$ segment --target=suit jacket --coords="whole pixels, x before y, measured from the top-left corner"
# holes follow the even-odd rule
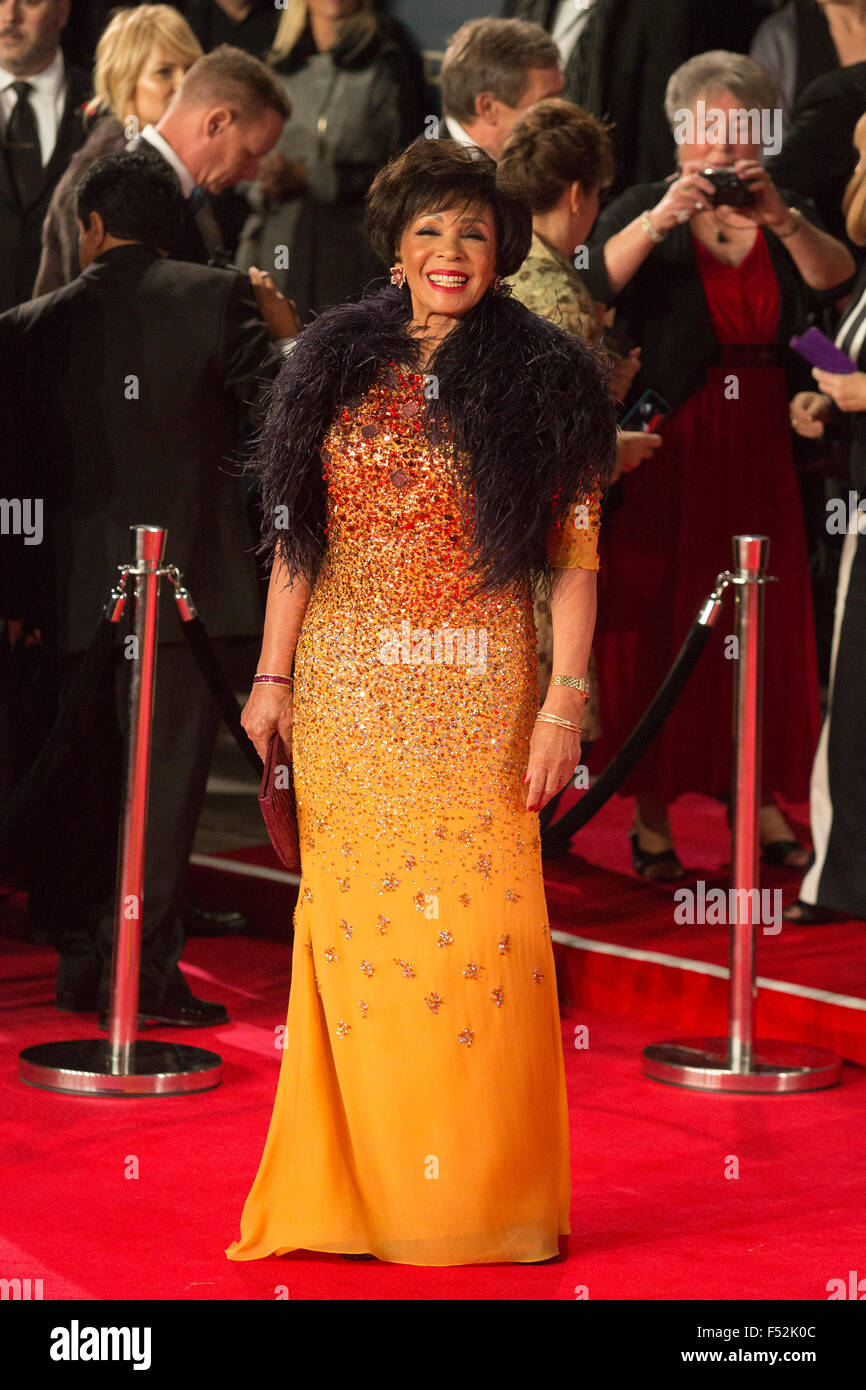
[[[0,136],[0,312],[28,299],[31,295],[40,260],[42,227],[54,189],[73,155],[85,140],[85,128],[81,108],[89,93],[89,77],[77,68],[67,68],[65,101],[53,154],[44,168],[38,194],[26,208],[20,205],[7,168],[5,149]]]
[[[171,254],[174,259],[204,265],[208,264],[209,254],[197,220],[191,213],[185,200],[184,224],[179,239],[171,249]],[[148,156],[170,170],[176,179],[177,175],[171,166],[156,147],[140,136],[128,143],[128,151]]]
[[[182,568],[203,621],[214,636],[253,635],[260,631],[261,615],[251,533],[233,460],[239,429],[264,380],[274,376],[282,359],[272,350],[248,280],[238,273],[174,262],[139,244],[109,250],[66,287],[0,315],[0,419],[11,432],[6,495],[45,499],[43,545],[18,548],[18,566],[7,576],[6,613],[39,620],[50,646],[65,654],[87,648],[120,565],[130,557],[130,525],[157,524],[168,527],[167,560]],[[163,639],[179,640],[180,630],[167,591],[160,624]],[[17,537],[0,537],[7,563]]]
[[[90,125],[85,142],[76,152],[54,190],[42,230],[42,247],[40,263],[32,294],[33,298],[52,292],[73,280],[79,272],[78,233],[76,214],[76,190],[78,182],[98,158],[125,150],[126,142],[122,124],[111,114],[101,115]]]
[[[846,185],[854,171],[858,157],[852,142],[855,125],[866,108],[866,61],[837,69],[813,81],[803,93],[798,103],[781,151],[767,161],[767,168],[776,183],[791,189],[814,202],[828,231],[845,242],[859,261],[863,258],[863,248],[855,246],[847,240],[841,206]]]
[[[664,98],[667,81],[674,70],[691,56],[716,48],[746,52],[758,23],[771,11],[770,0],[738,0],[733,6],[714,0],[612,0],[605,25],[601,51],[601,109],[591,113],[615,122],[611,135],[616,165],[613,187],[615,193],[638,183],[666,177],[675,166],[675,146],[664,111]],[[533,21],[549,32],[556,13],[556,0],[504,0],[502,16]],[[583,105],[582,94],[570,85],[570,62],[566,69],[565,98]]]

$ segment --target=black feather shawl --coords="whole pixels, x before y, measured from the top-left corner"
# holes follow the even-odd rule
[[[507,293],[489,291],[441,343],[425,372],[437,378],[438,398],[427,402],[424,424],[430,441],[448,449],[474,518],[474,566],[482,589],[498,588],[520,575],[549,576],[545,541],[552,522],[565,518],[570,504],[607,480],[615,447],[615,415],[603,360],[578,339],[531,312]],[[291,575],[300,573],[313,583],[325,552],[326,492],[319,449],[338,411],[363,397],[384,365],[392,361],[408,368],[418,365],[418,346],[407,330],[412,311],[408,289],[386,288],[359,301],[329,309],[303,330],[273,386],[269,406],[250,467],[262,480],[263,552],[281,557]]]

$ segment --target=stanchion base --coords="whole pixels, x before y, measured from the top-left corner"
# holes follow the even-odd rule
[[[729,1041],[726,1037],[681,1039],[649,1045],[643,1052],[643,1073],[652,1079],[687,1088],[732,1093],[781,1094],[825,1089],[840,1084],[841,1059],[822,1049],[796,1043],[761,1039],[755,1045],[749,1072],[737,1072],[730,1068]]]
[[[19,1079],[27,1084],[51,1090],[87,1096],[112,1097],[160,1096],[194,1093],[214,1088],[220,1084],[222,1061],[217,1053],[186,1045],[147,1040],[135,1040],[131,1072],[122,1075],[112,1074],[110,1060],[111,1050],[107,1039],[83,1039],[35,1045],[19,1053]]]

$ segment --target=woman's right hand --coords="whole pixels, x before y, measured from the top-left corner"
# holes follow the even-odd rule
[[[659,203],[649,211],[650,219],[657,232],[664,233],[691,220],[696,212],[703,211],[709,207],[715,192],[713,185],[697,171],[697,166],[688,165],[680,176],[671,183]]]
[[[241,714],[241,724],[264,762],[266,758],[269,744],[274,731],[278,731],[287,755],[291,758],[292,744],[293,702],[292,687],[275,684],[262,683],[254,686]]]
[[[611,485],[625,473],[629,473],[638,467],[640,463],[651,456],[663,443],[662,435],[638,431],[619,431],[617,435],[615,462],[610,481]]]
[[[791,400],[789,410],[792,427],[799,436],[806,438],[820,438],[824,432],[824,423],[830,416],[832,404],[831,398],[823,392],[813,391],[803,391],[796,394]]]

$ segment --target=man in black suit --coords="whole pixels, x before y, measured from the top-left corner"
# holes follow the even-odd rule
[[[774,9],[771,0],[737,0],[733,5],[714,0],[504,0],[502,15],[536,22],[555,38],[560,50],[565,80],[563,96],[598,117],[613,121],[611,134],[616,168],[611,193],[616,194],[637,183],[654,182],[668,176],[675,168],[675,148],[664,110],[665,89],[671,73],[691,56],[716,48],[746,53],[758,24]]]
[[[812,200],[827,231],[847,244],[858,262],[863,259],[863,249],[848,240],[842,208],[843,194],[860,157],[853,143],[855,126],[866,109],[866,62],[859,62],[824,74],[808,85],[800,97],[780,152],[768,160],[766,167],[777,185]]]
[[[171,167],[179,181],[185,201],[184,226],[171,251],[176,258],[202,263],[225,264],[221,232],[209,200],[244,180],[254,181],[261,158],[275,145],[292,108],[282,86],[265,64],[242,50],[223,45],[195,61],[161,120],[130,143],[130,152],[145,154]]]
[[[61,683],[68,685],[92,636],[119,564],[129,555],[129,526],[137,522],[167,526],[169,560],[182,568],[205,624],[218,643],[251,638],[260,631],[261,615],[250,533],[231,459],[250,403],[282,360],[269,338],[283,339],[294,331],[291,310],[276,292],[235,272],[179,263],[163,255],[183,219],[182,199],[171,171],[152,159],[123,153],[97,160],[78,185],[81,275],[62,289],[0,315],[0,420],[13,421],[11,474],[20,497],[44,499],[44,540],[25,553],[22,537],[2,536],[4,548],[20,540],[19,555],[31,566],[39,554],[38,594],[7,594],[7,618],[38,617],[44,644],[60,665]],[[226,1021],[225,1008],[194,998],[177,964],[185,942],[176,903],[187,868],[217,730],[218,714],[183,639],[167,594],[160,623],[142,931],[141,1016],[190,1027]],[[76,1010],[106,1007],[109,982],[123,722],[130,666],[126,643],[116,643],[112,680],[95,692],[101,711],[89,742],[55,785],[37,894],[44,895],[42,918],[50,911],[59,955],[57,1006]],[[9,611],[20,598],[30,613]]]
[[[67,20],[70,0],[0,0],[0,253],[0,312],[30,297],[41,255],[41,228],[55,186],[85,137],[80,108],[88,96],[89,80],[85,73],[65,65],[59,39]]]

